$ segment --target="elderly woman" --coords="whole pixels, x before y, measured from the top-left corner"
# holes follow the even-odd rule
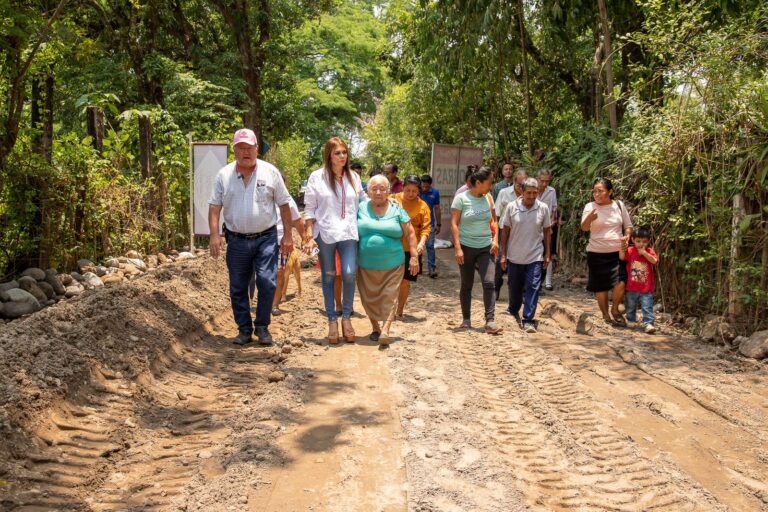
[[[486,167],[481,167],[470,175],[468,179],[470,189],[455,196],[451,206],[451,228],[456,260],[459,266],[461,283],[460,288],[460,298],[462,317],[461,328],[470,329],[471,298],[475,269],[479,272],[482,282],[485,317],[485,333],[490,334],[500,334],[503,329],[495,324],[495,293],[494,288],[495,258],[498,253],[498,237],[496,219],[493,207],[493,201],[489,192],[492,185],[492,171]]]
[[[337,314],[334,305],[334,285],[336,277],[335,255],[338,251],[341,267],[342,289],[342,329],[344,339],[348,342],[355,342],[355,333],[350,319],[356,284],[358,228],[357,219],[359,201],[365,197],[360,178],[349,166],[349,156],[347,144],[341,138],[333,137],[326,142],[323,153],[324,166],[310,174],[305,195],[305,221],[304,250],[309,254],[318,248],[322,279],[322,287],[328,324],[328,341],[333,344],[338,343],[339,336]]]
[[[625,284],[627,279],[626,269],[619,259],[619,251],[627,244],[632,232],[631,218],[622,202],[613,199],[613,186],[610,180],[598,177],[593,186],[593,202],[588,203],[583,210],[581,225],[582,230],[590,233],[587,248],[587,261],[589,272],[587,290],[595,293],[604,321],[626,326],[626,321],[618,309],[623,300]],[[611,312],[613,319],[609,314],[608,290],[613,290]]]
[[[357,280],[362,304],[372,325],[370,339],[384,345],[389,344],[389,331],[404,271],[401,237],[406,236],[410,247],[416,247],[417,243],[414,231],[409,217],[405,210],[394,201],[389,200],[389,181],[382,175],[376,175],[368,182],[368,192],[370,200],[361,204],[358,213],[359,249],[358,273]],[[414,250],[407,262],[408,271],[412,275],[416,275],[419,269],[418,256]]]
[[[411,255],[415,254],[419,259],[419,272],[421,268],[421,255],[424,251],[431,232],[431,216],[429,206],[419,196],[421,180],[417,175],[409,175],[405,178],[403,191],[394,195],[395,200],[406,212],[410,218],[417,242],[415,246],[410,243],[405,235],[402,239],[405,264],[409,263]],[[395,320],[403,320],[404,308],[409,296],[411,282],[416,282],[418,273],[413,275],[406,267],[400,287]]]

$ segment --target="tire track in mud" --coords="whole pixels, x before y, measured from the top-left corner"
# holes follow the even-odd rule
[[[506,335],[495,343],[476,342],[476,335],[472,333],[467,336],[457,336],[455,345],[489,407],[485,427],[495,440],[499,451],[514,468],[522,483],[520,487],[532,508],[552,510],[639,511],[652,510],[715,510],[719,508],[708,495],[680,476],[671,474],[669,469],[640,456],[635,446],[624,435],[602,420],[596,410],[596,400],[568,369],[544,351]]]
[[[37,433],[42,442],[39,452],[27,456],[24,463],[27,473],[19,476],[22,491],[0,503],[2,507],[20,511],[89,510],[99,511],[132,510],[168,510],[181,504],[185,488],[199,476],[209,478],[223,474],[224,470],[213,457],[216,449],[230,433],[237,407],[250,402],[248,390],[257,382],[262,382],[280,356],[279,349],[232,351],[229,343],[214,332],[197,333],[191,343],[174,343],[172,353],[159,355],[153,364],[153,372],[130,379],[106,369],[95,369],[90,383],[79,391],[76,406],[73,399],[61,405]]]

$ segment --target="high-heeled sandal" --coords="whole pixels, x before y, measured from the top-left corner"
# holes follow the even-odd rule
[[[328,330],[329,328],[328,336],[328,340],[330,344],[337,344],[339,339],[338,324],[336,320],[328,321]]]
[[[355,343],[355,332],[350,319],[342,319],[342,330],[343,336],[346,342],[351,343]]]

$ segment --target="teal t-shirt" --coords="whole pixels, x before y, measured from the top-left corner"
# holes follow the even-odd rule
[[[362,204],[358,210],[358,226],[359,242],[358,267],[369,270],[389,270],[404,264],[404,253],[401,241],[403,233],[401,223],[409,222],[410,218],[403,208],[398,204],[390,201],[387,212],[381,217],[375,217],[370,208],[370,199]]]
[[[459,239],[461,244],[469,247],[478,249],[490,246],[492,242],[492,235],[490,227],[490,223],[492,217],[489,200],[486,196],[478,197],[473,196],[469,190],[456,196],[452,202],[451,209],[459,210],[460,214],[459,231]]]

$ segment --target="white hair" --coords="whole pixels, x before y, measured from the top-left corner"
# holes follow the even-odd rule
[[[525,190],[530,188],[537,189],[538,189],[538,182],[535,178],[531,177],[527,177],[523,182],[522,185],[522,189]]]
[[[371,177],[368,183],[369,187],[375,183],[381,182],[382,184],[386,185],[388,191],[390,188],[390,183],[388,179],[382,174],[378,174],[372,177]]]

